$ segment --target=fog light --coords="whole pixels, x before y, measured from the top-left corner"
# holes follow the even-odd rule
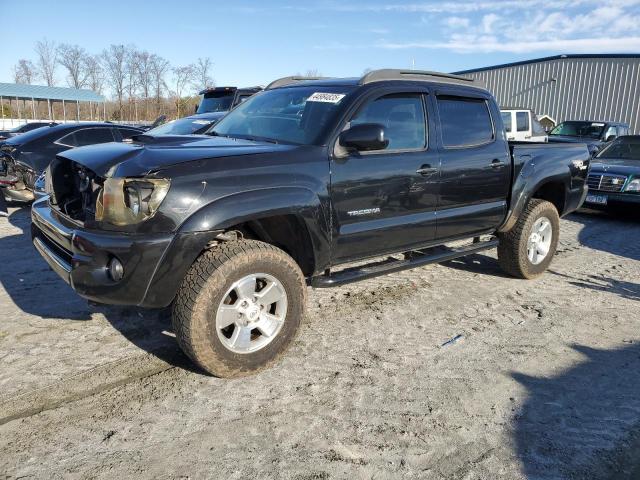
[[[119,281],[123,278],[124,274],[124,269],[122,264],[117,258],[113,257],[109,262],[108,266],[109,274],[112,280]]]

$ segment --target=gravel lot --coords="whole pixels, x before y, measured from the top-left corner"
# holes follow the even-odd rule
[[[590,213],[575,214],[562,221],[561,245],[549,272],[536,281],[519,281],[501,275],[493,253],[397,274],[338,289],[310,291],[309,315],[296,341],[282,362],[257,376],[234,380],[213,379],[195,370],[177,349],[166,314],[131,309],[90,307],[51,272],[29,243],[29,210],[13,208],[10,220],[0,219],[0,447],[0,477],[9,478],[283,478],[306,479],[350,478],[551,479],[640,479],[640,223],[637,219]],[[459,342],[442,345],[459,334]]]

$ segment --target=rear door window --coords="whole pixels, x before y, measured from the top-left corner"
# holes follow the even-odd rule
[[[528,132],[530,127],[529,118],[529,113],[527,112],[517,112],[516,115],[516,121],[517,131],[520,132]]]
[[[75,146],[83,146],[111,142],[115,140],[111,128],[88,128],[79,130],[74,133],[75,141]]]
[[[440,120],[443,144],[445,148],[460,148],[476,146],[491,142],[495,139],[493,124],[486,99],[438,95],[437,102]]]

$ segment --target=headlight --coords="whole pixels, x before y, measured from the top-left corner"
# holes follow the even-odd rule
[[[95,220],[121,226],[139,223],[153,216],[168,192],[170,184],[168,179],[111,178],[107,178],[97,198]]]
[[[625,189],[625,192],[640,192],[640,178],[636,178],[636,179],[631,180],[628,184]]]

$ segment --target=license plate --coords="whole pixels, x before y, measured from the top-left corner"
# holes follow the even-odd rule
[[[588,194],[585,200],[586,204],[587,203],[602,205],[606,205],[608,200],[607,196],[605,195],[598,195]]]

